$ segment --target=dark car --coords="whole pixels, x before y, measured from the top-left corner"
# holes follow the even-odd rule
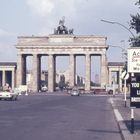
[[[48,85],[46,81],[42,81],[41,84],[41,90],[42,92],[46,92],[48,89]]]

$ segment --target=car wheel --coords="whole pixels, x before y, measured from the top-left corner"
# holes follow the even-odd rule
[[[12,101],[13,100],[13,96],[9,99]]]
[[[109,90],[108,94],[113,94],[113,90]]]

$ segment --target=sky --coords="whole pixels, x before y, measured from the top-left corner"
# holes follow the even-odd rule
[[[69,28],[74,28],[74,35],[86,35],[107,36],[107,45],[120,46],[126,49],[130,46],[128,41],[131,36],[130,32],[118,25],[114,24],[109,24],[101,21],[101,19],[118,22],[124,25],[129,28],[129,23],[131,18],[129,14],[135,14],[138,12],[138,8],[135,4],[136,0],[77,0],[0,0],[0,61],[16,61],[16,51],[15,46],[17,42],[17,36],[46,35],[53,33],[53,29],[57,27],[60,19],[64,16],[65,18],[65,25]],[[122,53],[120,48],[112,48],[110,47],[107,54],[108,58],[108,61],[123,61],[122,57]],[[135,35],[135,31],[132,31]]]

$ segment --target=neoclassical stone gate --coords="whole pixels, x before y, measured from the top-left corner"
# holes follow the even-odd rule
[[[101,82],[101,87],[104,87],[108,82],[107,60],[106,52],[108,48],[106,44],[106,37],[96,36],[78,36],[70,34],[60,34],[56,35],[52,34],[54,35],[43,36],[41,37],[33,36],[27,37],[29,36],[24,36],[18,37],[18,42],[16,46],[17,50],[17,86],[24,84],[26,84],[26,61],[28,56],[33,56],[32,67],[32,82],[31,89],[34,91],[38,91],[40,87],[40,83],[41,65],[41,56],[43,56],[47,55],[48,57],[48,90],[49,92],[53,92],[55,88],[54,89],[55,74],[56,70],[55,65],[55,60],[56,56],[63,55],[68,55],[70,60],[69,69],[70,67],[70,81],[70,86],[74,86],[75,78],[75,59],[77,55],[84,55],[85,57],[85,65],[86,69],[85,80],[85,90],[88,91],[92,88],[90,87],[91,77],[91,56],[100,56],[101,64],[101,72],[100,76]]]

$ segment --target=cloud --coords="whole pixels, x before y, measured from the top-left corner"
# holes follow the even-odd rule
[[[27,4],[30,8],[33,13],[38,15],[39,16],[43,17],[47,15],[52,12],[52,11],[54,7],[54,3],[50,0],[27,0]]]
[[[14,44],[15,44],[16,36],[17,36],[16,33],[14,33],[7,31],[3,29],[0,29],[0,53],[1,59],[0,61],[15,61],[16,59],[15,60],[16,56],[16,50]]]
[[[42,26],[41,24],[40,30],[38,34],[40,35],[44,35],[48,33],[48,34],[53,33],[53,29],[57,27],[60,19],[65,15],[66,23],[64,24],[70,28],[73,28],[69,26],[68,23],[72,23],[72,22],[77,15],[77,11],[76,6],[77,8],[77,2],[75,2],[75,0],[42,0],[26,0],[26,3],[29,8],[29,9],[33,15],[34,16],[40,21],[41,21]]]
[[[93,34],[109,36],[107,37],[110,39],[113,37],[112,33],[115,33],[115,40],[117,40],[116,38],[122,29],[122,34],[128,36],[129,38],[129,33],[120,27],[118,26],[113,25],[109,25],[100,21],[102,19],[120,22],[121,23],[127,26],[128,26],[127,22],[129,21],[131,11],[129,10],[136,9],[133,2],[132,1],[128,3],[127,4],[127,0],[120,0],[116,1],[108,0],[78,0],[26,0],[26,3],[32,12],[37,18],[41,25],[39,30],[39,34],[42,35],[46,34],[53,33],[53,29],[57,27],[58,26],[58,22],[64,15],[66,20],[65,25],[69,28],[74,28],[74,34]],[[123,36],[119,35],[120,39]]]
[[[51,17],[53,16],[57,17],[56,16],[62,15],[61,16],[65,15],[69,16],[74,14],[75,10],[75,1],[73,0],[68,0],[70,1],[64,0],[26,0],[26,3],[29,7],[32,12],[33,13],[38,16],[42,17],[46,17],[51,15]]]
[[[12,42],[13,43],[7,41],[10,41],[8,40],[6,41],[8,42],[2,42],[3,40],[1,42],[1,38],[0,41],[0,61],[3,62],[15,62],[16,60],[16,52],[17,54],[15,46],[12,44],[16,44]]]

